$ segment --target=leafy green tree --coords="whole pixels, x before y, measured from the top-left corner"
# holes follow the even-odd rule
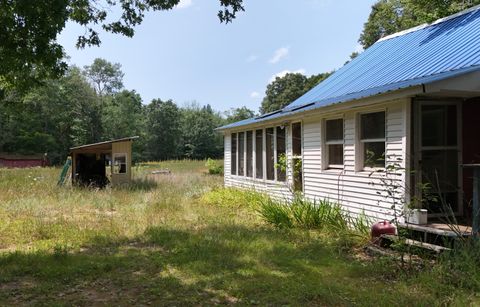
[[[223,139],[221,135],[213,130],[220,126],[224,121],[218,112],[214,112],[210,105],[200,107],[198,104],[194,103],[190,105],[182,108],[182,127],[181,125],[183,143],[184,157],[195,159],[216,158],[221,157],[223,152]]]
[[[100,58],[96,58],[92,64],[84,67],[84,73],[91,82],[95,90],[98,95],[102,96],[106,94],[112,94],[117,91],[123,88],[123,78],[124,74],[121,69],[121,65],[118,63],[111,63],[104,59]]]
[[[68,101],[73,114],[72,119],[72,140],[74,145],[78,145],[91,143],[101,141],[103,133],[102,120],[102,104],[95,92],[83,75],[80,69],[76,67],[72,67],[69,72],[63,80],[63,93]]]
[[[64,77],[57,80],[46,80],[42,86],[32,88],[29,92],[20,94],[10,90],[9,95],[0,102],[0,124],[2,131],[0,139],[0,151],[28,154],[37,153],[48,153],[49,159],[54,163],[59,163],[63,161],[71,146],[100,140],[102,133],[100,105],[98,102],[98,98],[78,68],[72,67]]]
[[[369,47],[382,37],[419,25],[425,23],[429,23],[435,20],[455,13],[478,4],[480,4],[480,0],[473,0],[469,1],[459,0],[380,0],[373,5],[371,12],[362,32],[359,41],[365,49]]]
[[[85,33],[78,38],[76,47],[95,46],[100,45],[99,30],[120,34],[130,37],[134,36],[134,27],[142,23],[146,12],[170,10],[178,4],[181,0],[140,0],[134,1],[128,0],[108,1],[84,0],[47,0],[37,1],[33,4],[31,0],[9,0],[0,2],[0,40],[1,44],[0,53],[0,85],[2,89],[11,86],[27,89],[33,85],[48,78],[60,77],[68,68],[64,60],[65,53],[63,48],[57,41],[58,34],[62,31],[68,20],[85,27]],[[219,0],[222,9],[218,12],[219,21],[227,23],[232,21],[238,12],[243,11],[243,0]]]
[[[278,110],[288,105],[308,91],[329,76],[331,73],[323,73],[307,77],[299,73],[289,73],[282,77],[276,77],[276,79],[268,85],[261,105],[260,112],[263,114]]]
[[[142,121],[144,115],[142,101],[140,95],[134,91],[124,90],[108,98],[105,103],[102,116],[103,120],[102,122],[104,131],[103,138],[106,139],[116,139],[131,136],[140,135],[143,126]]]
[[[233,108],[229,111],[226,112],[226,123],[231,123],[235,122],[254,117],[255,116],[255,112],[251,110],[244,106],[243,107],[237,108]]]
[[[163,101],[160,99],[154,99],[146,108],[146,130],[147,146],[146,144],[147,157],[152,160],[163,160],[181,157],[181,142],[182,138],[181,129],[181,112],[177,105],[171,100]]]

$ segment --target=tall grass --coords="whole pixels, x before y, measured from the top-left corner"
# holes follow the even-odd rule
[[[265,221],[279,228],[292,228],[294,227],[306,229],[312,229],[345,235],[353,233],[363,236],[368,236],[369,222],[367,218],[362,214],[357,217],[353,217],[346,212],[344,212],[339,204],[330,201],[326,199],[320,200],[311,200],[299,195],[295,195],[291,202],[267,199],[261,203],[257,210]]]

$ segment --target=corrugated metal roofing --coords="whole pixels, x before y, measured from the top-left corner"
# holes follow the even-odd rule
[[[318,85],[279,112],[260,118],[252,118],[221,127],[220,130],[237,127],[281,117],[334,104],[372,96],[413,86],[442,80],[480,69],[480,5],[461,13],[440,20],[428,25],[424,25],[386,37],[380,40]]]

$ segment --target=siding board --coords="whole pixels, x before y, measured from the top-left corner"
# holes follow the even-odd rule
[[[355,216],[362,213],[373,220],[392,218],[391,204],[387,201],[385,188],[382,179],[386,175],[364,171],[358,171],[356,164],[362,161],[357,161],[356,152],[356,119],[358,115],[356,111],[347,111],[344,115],[344,170],[330,170],[322,168],[323,134],[322,119],[316,118],[305,119],[303,123],[302,135],[303,139],[303,155],[304,195],[312,200],[327,199],[339,202],[344,210]],[[406,129],[409,99],[401,99],[378,106],[371,107],[377,109],[383,106],[386,110],[386,149],[387,163],[397,162],[398,157],[402,162],[406,160]],[[258,180],[230,175],[229,171],[225,171],[225,185],[246,188],[268,193],[277,199],[288,199],[292,196],[287,184]],[[403,185],[406,179],[404,171],[397,174],[390,174],[389,179],[392,183]],[[225,167],[230,164],[230,139],[228,135],[225,139]],[[291,145],[290,129],[287,130],[287,156],[291,162]],[[287,174],[288,182],[292,181],[291,166]],[[397,200],[401,199],[401,194]]]

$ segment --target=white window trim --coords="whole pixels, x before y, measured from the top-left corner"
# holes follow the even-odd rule
[[[323,160],[324,164],[323,170],[331,170],[329,169],[337,170],[341,170],[345,168],[345,124],[345,120],[343,115],[341,116],[331,117],[323,119],[322,127],[323,129],[323,139],[324,141],[323,152],[322,156],[324,156]],[[343,126],[342,131],[343,139],[339,140],[333,140],[327,141],[327,121],[335,120],[339,120],[341,118]],[[343,149],[342,151],[343,159],[344,164],[330,164],[329,162],[328,145],[342,145]]]
[[[115,153],[113,154],[112,169],[112,174],[117,175],[127,175],[128,173],[128,154],[126,153]],[[120,173],[114,172],[115,166],[115,158],[118,156],[125,156],[125,173]]]
[[[283,184],[288,183],[288,172],[287,172],[285,181],[279,181],[277,177],[277,168],[276,166],[278,162],[277,155],[277,128],[281,125],[274,125],[261,128],[252,128],[245,130],[231,132],[231,135],[235,133],[237,145],[236,149],[237,157],[236,162],[237,166],[236,170],[236,174],[230,174],[232,177],[266,183]],[[267,179],[267,139],[266,141],[267,133],[267,129],[273,128],[273,135],[274,149],[273,153],[274,157],[274,179]],[[256,155],[258,154],[256,148],[256,130],[261,130],[263,135],[262,139],[263,147],[262,153],[263,178],[256,178]],[[252,151],[252,159],[253,173],[252,177],[247,177],[247,132],[252,130],[252,140],[253,144]],[[243,153],[244,159],[243,163],[244,167],[244,174],[239,176],[239,141],[239,136],[242,132],[244,135],[244,151]],[[288,157],[288,125],[285,129],[285,153]],[[303,137],[302,139],[302,159],[303,157]]]
[[[358,150],[356,150],[355,161],[356,171],[375,172],[383,171],[386,169],[387,161],[387,140],[388,112],[387,108],[377,108],[379,109],[372,110],[365,112],[361,112],[357,113],[356,120],[356,138]],[[378,113],[383,112],[385,113],[385,125],[384,123],[385,136],[384,138],[368,139],[361,139],[361,131],[362,127],[361,122],[361,116],[367,114]],[[364,143],[373,143],[376,142],[385,142],[385,165],[382,167],[373,167],[365,166],[364,147]]]

